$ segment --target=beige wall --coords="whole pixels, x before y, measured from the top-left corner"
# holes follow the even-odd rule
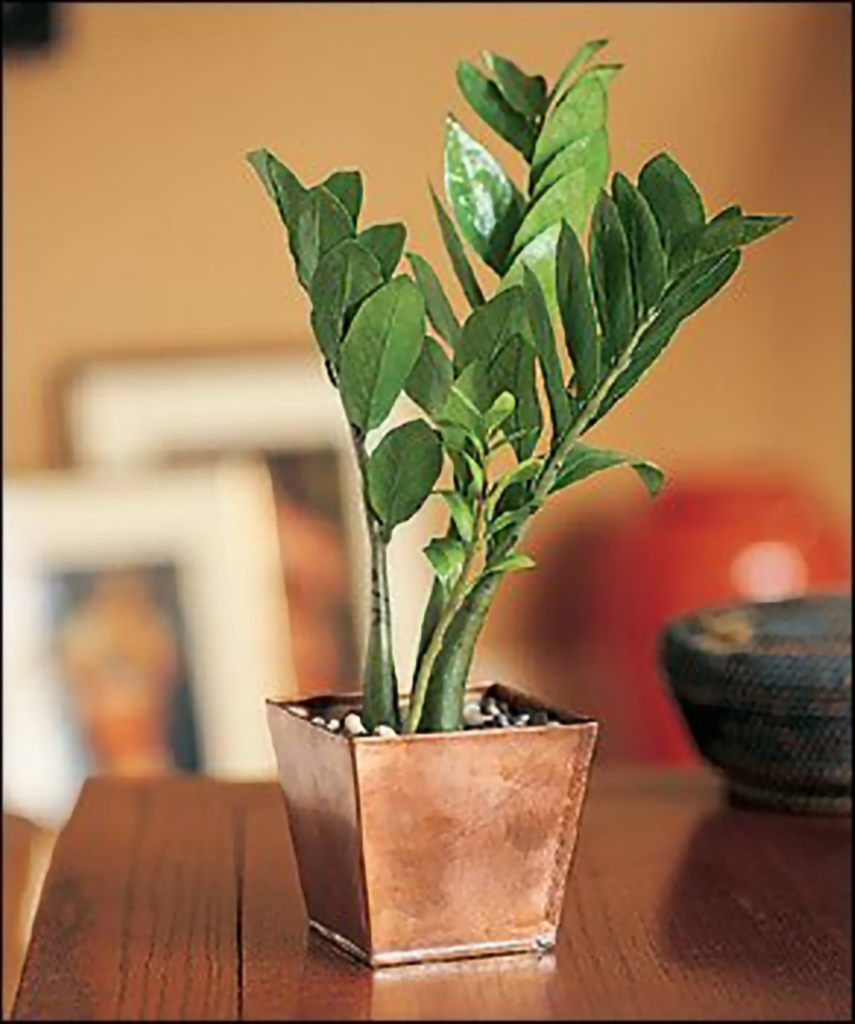
[[[17,471],[50,465],[57,453],[50,388],[66,361],[102,352],[235,349],[276,342],[307,345],[307,303],[295,283],[278,224],[242,157],[252,146],[270,146],[311,181],[339,166],[359,166],[367,178],[366,214],[370,219],[405,218],[410,228],[410,245],[445,266],[426,188],[427,176],[439,182],[444,113],[452,108],[472,124],[453,83],[456,59],[489,47],[553,77],[579,41],[606,34],[626,69],[613,87],[611,127],[615,166],[634,175],[648,155],[667,146],[702,185],[710,208],[739,200],[749,212],[791,212],[796,223],[749,251],[736,283],[689,327],[652,377],[599,431],[599,441],[654,458],[671,470],[768,459],[795,468],[842,517],[850,514],[850,354],[851,10],[848,4],[61,4],[65,39],[46,60],[6,61],[3,70],[4,468]],[[617,474],[543,514],[540,537],[564,526],[571,511],[635,488],[635,482]],[[495,622],[509,621],[514,599],[503,593]]]

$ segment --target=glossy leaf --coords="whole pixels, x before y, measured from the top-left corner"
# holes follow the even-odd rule
[[[493,395],[498,395],[503,391],[511,391],[516,397],[516,406],[504,425],[504,433],[513,439],[511,443],[520,461],[531,456],[539,440],[543,427],[542,413],[536,384],[534,347],[523,334],[514,334],[504,339],[495,349],[487,369]]]
[[[526,483],[537,478],[543,467],[543,459],[536,457],[530,457],[522,461],[503,475],[496,484],[488,504],[488,513],[492,516],[499,504],[504,493],[511,487]]]
[[[484,415],[483,419],[484,433],[487,439],[491,438],[513,413],[516,406],[516,399],[510,391],[505,391],[498,395]]]
[[[530,207],[513,241],[512,251],[515,255],[530,241],[551,226],[564,220],[568,220],[579,235],[583,234],[589,214],[587,169],[583,166],[576,166],[544,192]]]
[[[355,229],[363,202],[363,185],[360,173],[355,170],[334,171],[321,185],[335,196],[348,212]]]
[[[597,77],[606,89],[616,75],[623,69],[623,65],[618,63],[611,63],[595,65],[589,68],[582,74],[585,76]],[[555,104],[556,110],[565,101],[573,86],[571,85],[559,96]]]
[[[373,292],[359,308],[344,338],[339,359],[339,387],[349,422],[364,433],[378,426],[386,419],[409,377],[423,344],[425,321],[424,298],[412,279],[400,275]]]
[[[406,227],[401,223],[391,223],[374,225],[360,232],[357,239],[362,246],[372,252],[378,261],[385,280],[391,279],[397,267],[404,249],[406,237]]]
[[[535,171],[571,143],[604,127],[607,120],[607,94],[602,75],[593,74],[589,71],[583,74],[570,88],[561,102],[550,112],[538,137],[531,162]]]
[[[522,288],[518,287],[497,292],[492,298],[470,314],[463,327],[462,334],[455,353],[455,366],[459,370],[475,360],[479,360],[486,365],[492,358],[495,351],[511,335],[523,332],[526,326],[526,314]]]
[[[454,491],[441,491],[440,493],[449,509],[457,534],[467,544],[471,543],[474,536],[475,520],[472,510],[462,495]]]
[[[586,397],[591,395],[599,382],[601,357],[594,306],[588,282],[588,274],[584,254],[580,243],[573,229],[565,222],[561,227],[556,257],[556,273],[558,304],[567,348],[572,360],[580,395]]]
[[[430,264],[422,257],[414,253],[408,253],[407,257],[413,271],[416,282],[421,289],[425,299],[428,319],[439,334],[451,347],[455,348],[459,340],[461,328],[439,279]]]
[[[493,75],[500,92],[512,107],[529,120],[534,120],[545,111],[547,97],[546,82],[542,76],[531,76],[522,71],[514,62],[486,50],[483,55],[484,61],[488,69]]]
[[[516,526],[528,519],[532,513],[529,508],[525,507],[524,508],[503,512],[490,522],[487,531],[488,538],[498,538],[501,533],[505,530]]]
[[[771,216],[749,215],[744,218],[742,245],[746,245],[758,240],[793,220],[790,215],[783,216],[775,215]]]
[[[602,333],[604,365],[611,366],[631,340],[635,327],[633,288],[630,266],[629,248],[616,205],[606,193],[602,193],[593,213],[590,241],[590,272],[597,311]]]
[[[348,316],[363,299],[383,283],[383,277],[377,259],[355,240],[346,239],[326,254],[321,260],[313,277],[310,292],[312,303],[311,323],[319,345],[325,357],[333,366],[337,365],[341,340],[345,331]]]
[[[549,95],[548,99],[550,103],[559,95],[564,87],[577,72],[592,59],[594,55],[607,45],[608,39],[599,39],[584,43],[576,51],[561,73]]]
[[[704,206],[701,197],[688,175],[667,153],[661,153],[646,163],[639,174],[638,186],[650,206],[658,226],[663,247],[669,260],[669,269],[674,262],[673,258],[681,242],[703,227],[705,220]]]
[[[551,316],[555,315],[557,308],[555,277],[556,249],[560,232],[560,224],[556,223],[549,227],[526,245],[514,259],[510,268],[500,283],[500,289],[504,290],[521,286],[524,278],[524,268],[528,267],[536,276],[541,287]]]
[[[540,364],[551,415],[554,436],[560,437],[568,427],[571,419],[571,411],[563,376],[563,371],[557,349],[556,340],[543,292],[536,276],[529,268],[525,266],[523,283],[525,303],[531,334]]]
[[[622,174],[616,173],[613,180],[612,193],[628,243],[636,315],[638,319],[644,317],[656,304],[664,290],[666,279],[666,261],[655,219],[643,194]]]
[[[499,561],[493,564],[488,564],[485,571],[488,573],[504,573],[516,571],[522,571],[535,568],[537,563],[529,556],[522,554],[515,554]]]
[[[247,159],[257,174],[269,195],[277,203],[282,221],[290,230],[297,207],[308,191],[302,184],[294,173],[267,149],[257,149],[247,154]]]
[[[298,279],[304,288],[309,292],[314,274],[320,262],[327,253],[342,241],[353,236],[353,224],[344,206],[322,186],[314,186],[294,206],[293,221],[289,229],[289,240],[295,260]]]
[[[466,255],[461,240],[454,225],[431,186],[431,194],[439,224],[444,244],[451,260],[452,266],[468,301],[473,309],[480,305],[484,302],[484,295]]]
[[[469,134],[453,117],[448,117],[446,125],[445,158],[444,163],[445,189],[456,221],[464,237],[491,268],[500,274],[505,269],[512,241],[521,222],[524,210],[524,201],[516,187],[490,152]]]
[[[617,466],[627,466],[635,470],[651,497],[656,497],[664,482],[664,472],[655,464],[647,460],[634,457],[616,451],[591,447],[577,442],[567,457],[557,480],[552,489],[553,492],[580,481],[600,471]]]
[[[604,126],[588,134],[583,135],[572,142],[539,167],[532,175],[532,197],[539,198],[555,183],[578,168],[584,168],[586,198],[588,209],[592,208],[599,191],[607,184],[610,161],[610,155],[607,130]]]
[[[367,481],[370,505],[382,524],[387,538],[395,527],[411,518],[422,506],[433,490],[442,468],[442,447],[438,435],[422,420],[413,420],[396,427],[384,436],[368,460]]]
[[[457,81],[463,95],[477,115],[502,138],[521,153],[529,162],[534,148],[536,133],[534,127],[506,100],[496,84],[488,79],[478,68],[466,61],[460,61],[457,70]]]
[[[448,537],[433,539],[424,550],[435,572],[443,587],[447,591],[451,589],[462,572],[465,560],[465,547],[460,540]]]
[[[446,401],[438,414],[438,420],[443,424],[449,423],[464,428],[469,439],[480,445],[479,435],[481,431],[484,412],[489,403],[489,382],[486,369],[480,360],[474,360],[465,366],[458,376],[451,383]]]
[[[453,377],[452,363],[439,343],[431,337],[427,335],[416,362],[407,380],[405,387],[406,394],[422,409],[435,419],[439,416],[447,400]]]

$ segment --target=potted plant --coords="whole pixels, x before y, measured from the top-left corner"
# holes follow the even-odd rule
[[[528,525],[553,493],[612,466],[630,466],[654,496],[664,482],[662,470],[647,460],[591,445],[582,439],[636,385],[672,340],[680,325],[720,291],[739,268],[741,250],[790,218],[746,215],[734,204],[709,218],[696,186],[672,157],[662,152],[646,162],[635,184],[618,172],[609,181],[608,92],[620,65],[593,62],[605,40],[581,45],[552,87],[500,55],[484,54],[484,70],[464,60],[457,69],[458,86],[474,113],[520,154],[525,179],[517,185],[483,144],[453,116],[446,123],[444,183],[450,213],[432,191],[442,238],[469,309],[461,321],[429,261],[405,249],[404,224],[360,224],[363,184],[358,171],[340,170],[310,187],[269,151],[248,154],[285,227],[298,279],[311,301],[311,324],[331,383],[341,397],[362,479],[365,519],[371,547],[371,615],[361,693],[292,702],[268,701],[268,716],[311,925],[370,966],[552,947],[597,729],[595,722],[545,705],[513,687],[470,685],[469,671],[476,642],[501,581],[534,563],[519,548]],[[433,495],[442,496],[450,513],[447,532],[425,548],[436,577],[424,617],[411,693],[400,696],[392,649],[387,554],[391,534]],[[404,392],[425,414],[384,433],[383,427]],[[496,277],[489,295],[473,270],[467,245]]]

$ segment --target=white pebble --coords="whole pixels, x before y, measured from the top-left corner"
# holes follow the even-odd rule
[[[530,717],[528,714],[523,713],[514,717],[512,720],[512,724],[515,726],[524,726],[528,724]]]
[[[333,718],[326,722],[326,725],[329,731],[336,732],[340,730],[341,724],[339,720],[335,718]]]
[[[308,710],[303,706],[290,705],[287,709],[297,716],[303,718],[308,718],[309,714]]]
[[[398,735],[395,729],[385,724],[380,724],[375,729],[373,735],[380,737],[392,737]]]
[[[322,726],[326,726],[326,722],[324,718],[320,716],[316,716],[311,719],[311,724]]]
[[[346,714],[343,725],[345,732],[352,736],[364,735],[367,731],[359,715],[354,712]]]
[[[475,727],[483,725],[487,719],[477,704],[465,704],[463,712],[463,719],[466,726]]]
[[[554,719],[549,720],[546,724],[551,727],[557,726],[561,726],[563,723],[558,720]]]

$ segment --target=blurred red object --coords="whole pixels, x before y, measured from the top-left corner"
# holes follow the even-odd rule
[[[584,649],[585,661],[597,681],[595,714],[603,721],[613,755],[627,760],[676,764],[696,762],[699,758],[657,668],[657,641],[660,630],[670,619],[694,610],[738,600],[770,600],[826,589],[839,589],[851,583],[848,536],[805,488],[789,480],[731,477],[670,483],[656,501],[633,506],[622,513],[582,528],[572,545],[570,572],[564,561],[564,579],[584,580],[585,585],[564,590],[562,638],[572,657]]]

